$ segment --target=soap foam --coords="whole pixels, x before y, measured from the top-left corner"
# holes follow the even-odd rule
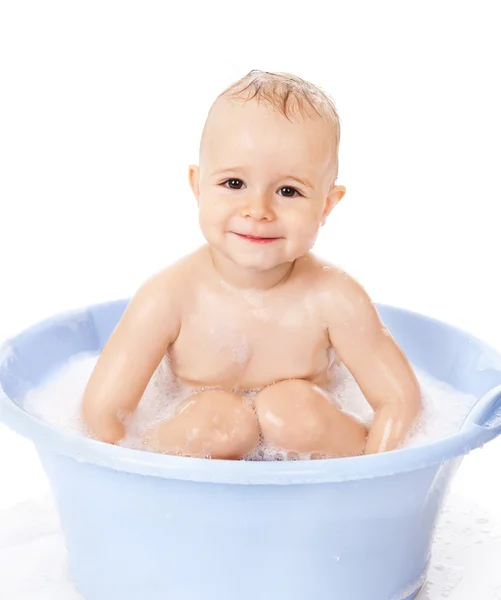
[[[56,427],[87,435],[80,414],[81,402],[86,385],[97,361],[98,355],[79,355],[70,361],[53,377],[43,385],[29,392],[24,399],[23,407],[27,412]],[[474,396],[465,394],[419,370],[414,369],[421,387],[423,408],[420,417],[402,447],[416,446],[449,436],[458,431],[467,415],[477,400]],[[172,373],[166,356],[153,375],[136,410],[126,421],[126,436],[119,444],[126,447],[145,450],[144,435],[147,430],[164,420],[174,416],[177,408],[192,392],[177,381]],[[337,369],[336,386],[330,391],[334,400],[343,410],[356,416],[366,425],[370,425],[373,418],[373,411],[352,376],[344,366],[340,365]],[[294,455],[261,443],[248,459],[253,460],[297,460],[311,457]],[[251,404],[256,391],[246,395]]]

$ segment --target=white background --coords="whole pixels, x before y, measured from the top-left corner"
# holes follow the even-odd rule
[[[344,2],[296,1],[213,2],[93,1],[4,1],[0,6],[0,340],[54,312],[131,294],[148,275],[201,244],[194,201],[187,183],[187,165],[196,161],[200,131],[212,100],[223,88],[252,69],[291,71],[321,86],[333,96],[342,120],[339,182],[349,190],[319,237],[316,252],[347,269],[363,283],[374,299],[416,310],[456,324],[501,349],[499,262],[501,131],[500,89],[501,27],[497,1]],[[3,507],[31,497],[45,483],[27,445],[0,428],[0,473],[4,473]],[[457,492],[501,521],[498,460],[501,445],[494,443],[466,463],[456,482]],[[449,592],[453,600],[461,598],[467,576]],[[468,572],[473,583],[475,579],[479,554]],[[475,598],[495,598],[475,587]]]

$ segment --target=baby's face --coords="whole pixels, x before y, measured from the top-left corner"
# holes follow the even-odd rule
[[[212,248],[242,267],[255,270],[268,270],[302,256],[312,248],[320,227],[337,201],[344,195],[344,187],[333,185],[336,168],[335,138],[333,128],[321,117],[303,118],[299,116],[291,122],[282,114],[252,100],[246,103],[232,101],[222,98],[214,106],[205,129],[201,147],[200,166],[190,168],[190,180],[199,204],[199,219],[202,232]]]

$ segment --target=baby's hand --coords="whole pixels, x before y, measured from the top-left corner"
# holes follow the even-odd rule
[[[367,441],[365,453],[370,454],[395,449],[405,438],[421,409],[421,395],[418,381],[406,357],[381,321],[374,305],[363,288],[354,280],[342,272],[332,269],[326,276],[330,279],[327,310],[327,318],[330,341],[341,359],[353,376],[367,400],[375,411],[374,420]]]

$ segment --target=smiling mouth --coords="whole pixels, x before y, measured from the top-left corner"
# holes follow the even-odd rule
[[[262,237],[242,234],[235,232],[234,233],[234,234],[242,239],[255,243],[262,244],[271,243],[280,239],[282,238],[277,237]]]

